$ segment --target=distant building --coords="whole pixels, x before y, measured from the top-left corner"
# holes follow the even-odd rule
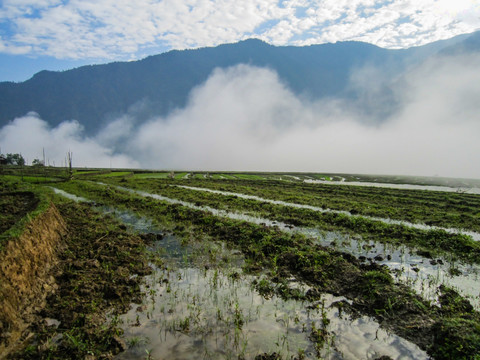
[[[7,165],[8,163],[8,161],[6,157],[2,154],[0,154],[0,165]]]

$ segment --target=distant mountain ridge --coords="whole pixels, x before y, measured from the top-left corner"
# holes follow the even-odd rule
[[[239,64],[267,67],[276,71],[281,79],[294,93],[314,99],[329,97],[340,97],[356,100],[361,96],[348,86],[352,70],[368,65],[380,69],[391,76],[401,73],[407,68],[441,52],[447,54],[480,49],[480,31],[471,35],[463,35],[456,38],[406,50],[390,50],[360,42],[341,42],[301,47],[287,46],[273,46],[259,40],[251,39],[232,44],[194,50],[172,51],[133,62],[117,62],[101,65],[92,65],[61,72],[41,71],[24,83],[0,82],[0,126],[31,111],[35,111],[52,125],[56,125],[65,120],[76,119],[83,125],[88,133],[94,133],[108,120],[130,111],[141,121],[153,115],[165,115],[174,109],[183,107],[186,103],[191,90],[205,81],[215,68],[225,68]]]

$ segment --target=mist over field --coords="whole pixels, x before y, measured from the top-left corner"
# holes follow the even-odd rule
[[[389,79],[373,68],[358,69],[351,75],[351,86],[362,91],[362,101],[354,103],[334,98],[316,101],[295,95],[272,70],[244,65],[215,70],[206,82],[192,91],[186,107],[175,110],[165,117],[152,117],[146,122],[140,122],[131,114],[126,114],[113,120],[94,136],[86,136],[80,124],[74,120],[67,120],[54,128],[49,127],[46,121],[33,113],[15,119],[0,130],[0,142],[3,153],[21,152],[28,162],[41,157],[43,147],[50,164],[61,165],[67,151],[72,150],[74,166],[105,167],[134,167],[158,169],[292,171],[427,175],[480,178],[479,154],[480,114],[480,74],[478,67],[480,56],[476,55],[434,57],[397,79]],[[370,119],[366,107],[372,108],[374,113],[385,114],[381,121]]]

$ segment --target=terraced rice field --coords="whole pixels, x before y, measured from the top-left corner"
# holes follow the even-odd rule
[[[432,187],[417,180],[413,189],[349,185],[347,180],[363,180],[345,175],[291,174],[153,173],[124,172],[116,174],[84,174],[71,181],[52,184],[54,201],[62,203],[72,201],[92,209],[105,219],[116,219],[131,233],[150,239],[147,251],[152,271],[140,279],[142,298],[131,302],[128,312],[111,317],[125,344],[117,359],[183,359],[446,359],[476,359],[480,353],[480,243],[480,195],[476,194],[473,185],[459,180],[450,184],[469,186],[468,190]],[[343,180],[341,184],[333,184],[331,180]]]

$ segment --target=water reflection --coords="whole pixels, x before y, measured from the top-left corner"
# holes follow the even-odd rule
[[[54,192],[54,193],[62,196],[68,199],[72,200],[76,202],[93,202],[83,197],[78,196],[67,192],[63,190],[54,187],[50,187]]]
[[[258,277],[242,274],[243,257],[240,252],[227,248],[224,243],[205,242],[182,244],[176,237],[158,230],[150,220],[126,210],[119,210],[112,207],[101,207],[102,212],[113,215],[137,232],[163,234],[162,239],[152,246],[151,251],[157,253],[164,261],[163,267],[154,266],[154,274],[146,277],[143,289],[145,296],[143,304],[132,304],[131,310],[121,317],[129,349],[117,356],[117,359],[137,359],[148,353],[152,358],[184,359],[226,359],[253,358],[258,354],[275,352],[285,359],[301,356],[305,359],[343,359],[376,358],[382,356],[407,359],[428,359],[427,355],[415,345],[382,329],[376,321],[364,316],[353,319],[334,305],[347,299],[324,293],[322,300],[314,303],[282,299],[276,296],[267,299],[258,294],[252,285],[254,280],[259,281]],[[321,345],[312,343],[310,336],[313,329],[324,330],[325,341]],[[309,288],[292,280],[291,286],[305,291]]]
[[[339,181],[316,180],[314,179],[305,179],[304,182],[307,183],[333,185],[345,185],[360,186],[369,187],[390,188],[395,189],[418,190],[436,191],[447,192],[452,192],[474,194],[480,194],[480,188],[474,187],[452,187],[444,186],[424,185],[404,184],[382,183],[373,182]]]
[[[334,247],[340,251],[352,254],[366,262],[375,262],[387,266],[395,278],[408,285],[424,298],[436,302],[438,298],[438,287],[443,284],[453,288],[470,301],[476,310],[480,309],[480,266],[475,264],[469,264],[458,262],[454,262],[450,259],[440,258],[432,259],[416,254],[405,246],[397,246],[364,240],[360,237],[355,237],[337,232],[327,232],[316,229],[306,228],[297,228],[296,230],[316,240],[321,245]]]

